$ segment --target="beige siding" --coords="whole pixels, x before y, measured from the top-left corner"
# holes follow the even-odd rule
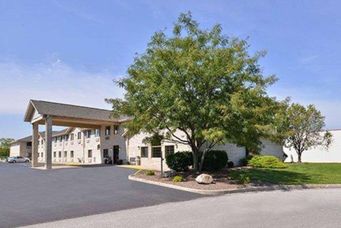
[[[10,148],[10,156],[19,156],[23,155],[21,153],[21,147],[20,143],[16,144],[12,144]]]

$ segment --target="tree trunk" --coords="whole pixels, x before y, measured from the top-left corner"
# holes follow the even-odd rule
[[[193,159],[193,169],[196,171],[198,171],[198,167],[199,169],[198,164],[198,151],[194,149],[192,149]]]
[[[205,149],[202,154],[199,168],[199,172],[201,172],[203,168],[204,161],[206,152],[208,151]]]
[[[301,157],[302,153],[300,152],[298,152],[298,163],[299,163],[303,162],[301,161]]]

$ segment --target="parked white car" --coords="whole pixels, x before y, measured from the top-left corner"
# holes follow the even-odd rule
[[[19,156],[15,156],[13,157],[8,157],[7,160],[8,163],[25,163],[30,162],[30,159],[25,157]]]

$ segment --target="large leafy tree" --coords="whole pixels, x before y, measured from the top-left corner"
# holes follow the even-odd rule
[[[285,127],[283,128],[286,136],[285,138],[284,145],[289,148],[293,148],[296,152],[298,156],[298,162],[301,163],[301,159],[303,152],[311,148],[318,146],[322,146],[328,148],[332,140],[332,135],[329,131],[322,132],[325,125],[325,119],[321,112],[316,109],[314,105],[303,106],[299,104],[294,103],[289,106],[285,112],[283,124]]]
[[[171,34],[167,36],[165,32],[158,32],[153,35],[147,49],[143,54],[136,57],[133,64],[129,67],[127,76],[117,83],[126,90],[124,99],[106,99],[112,103],[114,115],[128,115],[133,119],[125,125],[132,135],[140,131],[158,134],[164,132],[162,136],[179,143],[188,144],[192,149],[193,155],[194,169],[199,170],[198,155],[200,151],[206,152],[213,148],[215,144],[227,141],[239,144],[256,151],[260,144],[260,138],[267,135],[277,109],[278,103],[266,94],[266,88],[276,80],[274,76],[264,77],[258,62],[259,58],[263,56],[264,52],[258,52],[253,55],[249,54],[247,41],[236,38],[230,38],[223,35],[221,25],[216,25],[210,30],[199,29],[199,24],[187,13],[179,16]],[[181,138],[173,133],[177,130],[183,132],[187,138]]]

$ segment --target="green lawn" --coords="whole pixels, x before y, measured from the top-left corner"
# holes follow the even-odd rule
[[[234,170],[229,172],[229,176],[233,178],[233,179],[237,179],[240,174],[246,175],[250,177],[252,183],[269,184],[285,184],[289,185],[312,184],[341,184],[341,164],[333,163],[328,164],[312,163],[305,163],[301,164],[289,164],[289,167],[285,169],[258,169],[254,168],[250,169]]]

